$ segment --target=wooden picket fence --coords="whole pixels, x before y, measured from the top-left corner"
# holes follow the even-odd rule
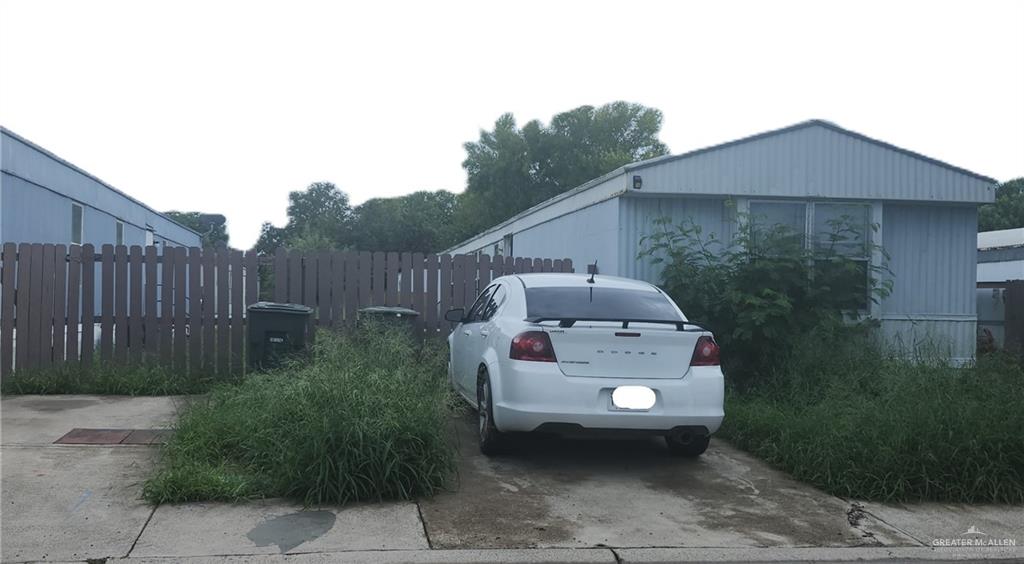
[[[442,316],[448,308],[468,306],[493,278],[506,274],[530,272],[573,272],[572,260],[384,252],[303,252],[280,249],[273,257],[261,257],[253,252],[176,247],[102,246],[98,254],[92,245],[6,244],[2,247],[0,279],[0,378],[19,370],[47,369],[70,362],[88,368],[96,359],[115,364],[157,362],[184,372],[207,375],[244,373],[246,366],[246,308],[261,297],[260,279],[272,281],[273,290],[263,289],[264,298],[279,302],[300,303],[314,308],[313,324],[326,327],[352,326],[360,308],[376,305],[409,307],[421,313],[413,327],[422,336],[446,335],[449,325]]]

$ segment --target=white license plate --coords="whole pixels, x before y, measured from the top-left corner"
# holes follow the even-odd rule
[[[612,403],[615,408],[629,410],[647,410],[654,406],[656,402],[656,396],[653,390],[645,386],[621,386],[614,389],[611,395]]]

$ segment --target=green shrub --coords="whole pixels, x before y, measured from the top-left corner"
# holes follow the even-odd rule
[[[1001,355],[983,355],[975,365],[959,368],[942,359],[912,361],[884,356],[865,335],[826,331],[824,335],[804,336],[786,364],[752,389],[729,391],[726,406],[727,417],[720,433],[733,443],[808,482],[842,497],[887,501],[936,500],[962,502],[1024,503],[1024,371],[1014,359]]]
[[[253,375],[240,384],[220,387],[183,414],[155,476],[148,481],[143,492],[148,501],[231,500],[253,497],[295,497],[311,504],[409,498],[432,493],[444,485],[453,468],[454,455],[446,426],[449,420],[444,348],[432,344],[421,347],[400,330],[369,325],[352,334],[318,333],[311,360],[293,363],[272,373]]]
[[[120,365],[96,361],[86,369],[71,363],[45,369],[18,371],[6,378],[2,385],[2,394],[91,394],[114,395],[176,395],[201,393],[220,383],[234,381],[236,377],[190,375],[185,371],[178,371],[155,363]]]
[[[666,218],[656,220],[655,232],[641,240],[640,258],[664,265],[662,287],[669,293],[691,320],[703,323],[713,331],[722,348],[723,361],[734,385],[741,384],[765,374],[766,370],[785,361],[794,343],[794,337],[817,327],[844,324],[847,314],[867,308],[867,300],[878,300],[891,292],[891,281],[882,276],[888,272],[885,266],[867,264],[850,256],[850,249],[856,247],[859,254],[884,253],[880,248],[867,242],[868,236],[852,227],[848,217],[829,222],[831,231],[825,239],[806,246],[803,233],[795,233],[783,225],[766,225],[757,217],[739,214],[733,229],[735,236],[726,243],[712,234],[705,235],[700,226],[688,219],[676,225]]]

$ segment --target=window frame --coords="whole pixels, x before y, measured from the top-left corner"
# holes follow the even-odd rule
[[[817,242],[814,223],[815,217],[815,208],[819,205],[834,205],[861,206],[865,207],[867,220],[866,227],[867,231],[864,235],[864,256],[849,257],[856,261],[866,263],[865,271],[868,278],[865,282],[866,292],[866,306],[853,312],[858,318],[868,314],[876,317],[880,312],[871,298],[870,279],[872,266],[881,266],[880,252],[869,247],[873,244],[880,244],[882,216],[880,203],[872,201],[840,199],[758,198],[747,198],[739,209],[747,213],[748,217],[752,217],[751,204],[804,204],[804,221],[803,248],[815,252]],[[872,225],[878,225],[879,229],[874,229]]]
[[[119,219],[115,219],[115,245],[119,246],[123,246],[125,243],[125,222]]]
[[[82,204],[72,201],[71,204],[71,233],[70,244],[77,245],[82,245],[84,241],[84,226],[85,216],[84,212],[85,208],[84,204]],[[75,209],[79,210],[79,221],[77,237],[77,241],[76,242],[75,223]]]

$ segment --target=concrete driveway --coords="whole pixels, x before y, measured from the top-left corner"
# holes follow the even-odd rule
[[[1021,548],[931,548],[934,539],[959,538],[968,530],[983,531],[987,538],[1008,538],[1024,544],[1024,512],[1021,507],[921,504],[909,506],[855,503],[831,496],[793,480],[723,442],[714,440],[707,454],[696,461],[670,457],[658,441],[522,440],[506,457],[486,458],[477,453],[472,415],[451,422],[460,453],[458,477],[451,491],[417,502],[305,508],[288,501],[264,500],[241,504],[204,503],[149,506],[141,500],[142,485],[159,453],[154,445],[56,445],[52,443],[73,428],[118,429],[155,429],[170,426],[183,403],[182,399],[67,396],[2,398],[2,415],[2,558],[5,562],[45,560],[83,561],[88,558],[123,558],[130,562],[227,559],[278,561],[440,562],[449,561],[561,562],[602,561],[612,562],[796,560],[1024,558]]]

